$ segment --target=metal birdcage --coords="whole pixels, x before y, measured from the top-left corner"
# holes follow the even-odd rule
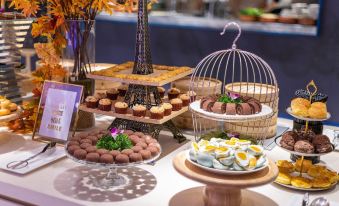
[[[268,64],[258,56],[252,53],[238,49],[236,44],[241,34],[241,29],[238,24],[234,22],[226,24],[221,35],[225,34],[227,28],[232,25],[238,27],[238,34],[234,40],[231,48],[226,50],[217,51],[205,57],[196,67],[194,72],[191,77],[190,90],[197,94],[197,101],[204,96],[218,94],[224,94],[228,92],[237,93],[243,96],[248,96],[259,100],[261,104],[271,108],[271,112],[264,114],[244,116],[240,115],[226,115],[221,118],[210,115],[205,115],[194,110],[192,101],[190,108],[192,115],[194,131],[196,140],[200,139],[202,135],[214,130],[218,130],[230,132],[236,132],[246,136],[254,138],[258,140],[269,138],[274,136],[276,132],[276,124],[278,109],[278,84],[274,73]],[[215,80],[220,80],[223,84],[216,89],[214,84]],[[210,124],[216,125],[211,129]],[[202,92],[204,95],[200,95]]]

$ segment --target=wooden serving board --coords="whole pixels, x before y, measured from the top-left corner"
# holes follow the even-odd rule
[[[188,107],[187,106],[178,111],[172,111],[171,115],[167,116],[165,116],[161,119],[157,120],[158,119],[152,119],[151,120],[149,111],[147,111],[146,116],[147,117],[139,117],[133,116],[131,108],[128,108],[127,114],[119,114],[114,112],[114,108],[112,111],[104,111],[97,109],[88,108],[86,105],[82,104],[79,108],[80,110],[92,113],[115,117],[117,118],[124,119],[141,122],[155,124],[162,124],[178,116],[187,111],[188,111]]]
[[[193,70],[189,70],[189,71],[184,72],[170,78],[157,82],[153,82],[141,80],[133,80],[124,78],[120,78],[105,76],[90,74],[85,75],[89,78],[99,80],[111,81],[116,82],[120,82],[128,84],[144,85],[149,86],[162,86],[166,84],[170,83],[176,80],[180,79],[189,75],[192,74]],[[154,70],[154,72],[153,74],[145,75],[141,75],[139,76],[145,77],[149,76],[152,77],[157,76],[159,73],[166,72],[165,70]],[[123,72],[125,74],[131,74],[132,72],[132,67],[131,69],[120,71]]]

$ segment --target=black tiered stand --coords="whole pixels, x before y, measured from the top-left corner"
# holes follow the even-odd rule
[[[135,62],[134,60],[133,74],[146,75],[153,73],[152,60],[151,56],[150,43],[148,20],[147,0],[138,0],[138,17],[136,39]],[[173,122],[170,120],[165,123],[161,125],[157,125],[118,118],[116,118],[110,126],[110,128],[115,127],[121,129],[129,129],[138,131],[142,131],[146,133],[152,134],[152,136],[157,138],[161,130],[166,129],[170,130],[173,134],[174,138],[181,142],[185,141],[186,139],[179,129],[175,126]],[[126,93],[125,97],[125,101],[131,108],[136,104],[140,104],[144,105],[149,109],[153,106],[161,105],[162,101],[156,86],[151,86],[130,84]]]

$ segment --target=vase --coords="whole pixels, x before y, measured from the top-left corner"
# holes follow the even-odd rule
[[[62,53],[62,64],[64,68],[68,71],[68,81],[69,83],[83,86],[83,94],[84,98],[90,95],[94,95],[94,88],[95,84],[94,80],[86,78],[86,75],[91,72],[91,67],[93,67],[95,62],[95,20],[65,20],[66,33],[65,31],[66,46]],[[95,121],[94,114],[82,111],[79,111],[78,115],[77,130],[85,130],[94,127]]]

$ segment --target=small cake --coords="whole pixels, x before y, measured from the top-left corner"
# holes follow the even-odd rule
[[[119,92],[116,88],[112,88],[106,91],[107,98],[109,98],[111,100],[116,100],[119,94]]]
[[[162,87],[157,87],[158,92],[160,96],[160,98],[164,98],[165,93],[165,89]]]
[[[107,93],[99,92],[94,95],[94,96],[99,100],[103,99],[107,97],[106,94]]]
[[[190,102],[190,98],[187,94],[183,94],[178,97],[182,100],[182,106],[188,106]]]
[[[170,103],[171,104],[173,108],[171,109],[174,111],[178,111],[182,109],[182,107],[183,103],[181,99],[177,98],[175,98],[171,100]]]
[[[310,154],[314,152],[314,146],[309,142],[305,140],[300,140],[296,142],[294,146],[294,151],[303,153],[307,153]]]
[[[196,93],[193,91],[188,91],[186,94],[190,97],[190,101],[193,102],[196,100]]]
[[[178,98],[179,94],[180,94],[180,90],[176,88],[171,88],[168,92],[168,96],[169,100],[176,98]]]
[[[281,141],[280,139],[280,144],[283,148],[293,151],[297,136],[295,132],[291,131],[289,131],[285,133],[282,136]]]
[[[136,104],[138,105],[134,105],[132,109],[133,111],[133,115],[138,117],[142,117],[146,116],[146,107],[142,105]]]
[[[171,114],[173,106],[169,103],[163,103],[162,106],[164,109],[164,116],[169,116]]]
[[[215,102],[212,107],[211,110],[213,112],[219,114],[225,114],[226,112],[226,105],[228,104],[221,102]]]
[[[114,105],[115,111],[116,113],[121,114],[126,114],[127,112],[128,107],[127,103],[123,102],[116,102]]]
[[[133,162],[139,162],[143,160],[142,155],[139,153],[133,153],[129,155],[129,157],[132,163]]]
[[[99,101],[96,97],[92,96],[88,96],[85,100],[86,106],[89,108],[96,108],[98,107],[98,103]]]
[[[95,162],[99,162],[100,156],[98,153],[90,152],[92,153],[88,153],[86,156],[86,160],[88,161]]]
[[[150,109],[151,119],[162,119],[164,116],[164,108],[160,106],[154,106]]]
[[[102,99],[99,101],[98,109],[102,110],[103,111],[111,111],[112,103],[113,102],[109,99],[106,98]]]
[[[126,94],[126,90],[127,92],[128,86],[123,84],[118,87],[119,95],[120,96],[124,97]]]
[[[125,154],[119,154],[115,157],[115,161],[118,163],[129,163],[129,157]]]
[[[226,115],[233,115],[237,114],[237,104],[233,103],[227,103],[226,110]]]
[[[112,164],[114,161],[114,159],[112,155],[107,153],[108,154],[104,154],[100,156],[100,161],[101,163]]]

